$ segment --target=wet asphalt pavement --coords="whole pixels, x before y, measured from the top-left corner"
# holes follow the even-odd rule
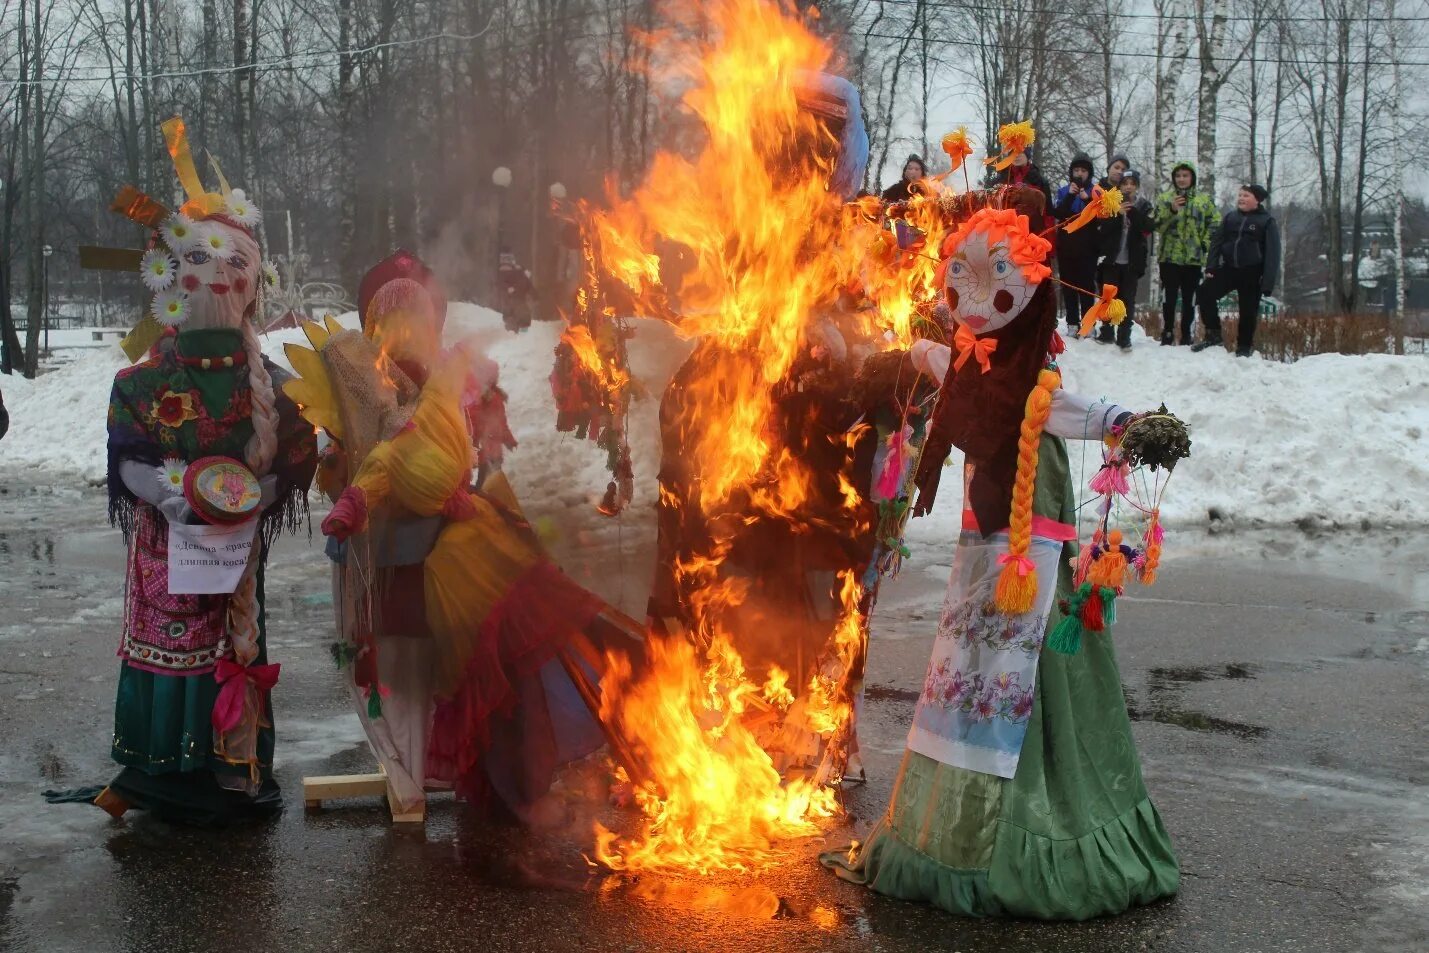
[[[331,620],[326,565],[316,541],[285,539],[269,570],[270,655],[284,666],[276,693],[279,773],[289,809],[274,823],[223,832],[181,829],[135,815],[119,823],[84,805],[47,806],[40,791],[106,781],[122,582],[120,536],[103,524],[103,497],[96,489],[38,488],[0,473],[0,620],[0,951],[400,950],[980,951],[1429,951],[1429,763],[1425,754],[1429,666],[1429,545],[1424,532],[1312,538],[1294,531],[1171,535],[1161,583],[1118,604],[1117,650],[1147,781],[1181,857],[1184,884],[1178,899],[1118,917],[1084,924],[970,921],[883,898],[834,879],[813,858],[866,829],[886,803],[929,648],[949,553],[927,553],[887,589],[875,622],[862,741],[869,781],[846,789],[849,820],[820,839],[784,844],[782,862],[761,873],[712,877],[601,877],[585,861],[592,815],[577,809],[559,828],[534,834],[483,819],[445,797],[434,798],[425,831],[395,830],[376,800],[305,813],[299,794],[303,775],[371,771],[373,763],[328,655]],[[641,608],[650,524],[636,516],[621,530],[569,531],[557,550],[566,568],[632,612]],[[622,819],[602,806],[606,824]]]

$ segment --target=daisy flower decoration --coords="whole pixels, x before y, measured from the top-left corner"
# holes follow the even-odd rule
[[[271,288],[276,288],[279,284],[279,277],[278,270],[272,261],[264,260],[261,266],[261,272],[262,280],[265,286]]]
[[[191,248],[198,239],[199,234],[194,222],[183,213],[176,213],[164,221],[159,230],[162,239],[172,252],[180,255]]]
[[[248,200],[243,190],[235,189],[231,193],[226,203],[226,213],[236,223],[246,228],[254,228],[261,219],[261,212],[252,202]]]
[[[155,247],[149,250],[142,257],[140,267],[142,281],[150,291],[161,292],[173,285],[177,274],[178,262],[167,249]]]
[[[183,494],[185,476],[187,465],[179,458],[175,456],[170,456],[165,458],[157,469],[161,484],[172,494],[179,495]]]
[[[160,292],[155,296],[151,308],[153,316],[158,322],[166,327],[176,327],[188,319],[189,313],[187,303],[187,296],[177,289],[169,289]]]
[[[229,237],[217,228],[205,230],[199,242],[199,247],[215,255],[221,255],[229,249],[230,243]]]

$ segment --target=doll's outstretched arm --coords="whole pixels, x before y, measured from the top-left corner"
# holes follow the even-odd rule
[[[1046,433],[1066,439],[1102,440],[1109,434],[1114,426],[1123,425],[1133,414],[1119,405],[1100,399],[1093,399],[1059,388],[1053,394],[1050,415],[1044,429]]]

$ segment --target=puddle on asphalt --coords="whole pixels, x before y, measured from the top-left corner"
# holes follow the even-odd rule
[[[1244,663],[1219,663],[1200,666],[1154,667],[1147,672],[1146,704],[1141,704],[1134,689],[1122,686],[1130,719],[1134,721],[1147,721],[1175,726],[1186,730],[1230,736],[1248,740],[1260,739],[1268,734],[1268,729],[1258,725],[1221,718],[1180,706],[1179,697],[1184,685],[1220,680],[1256,679],[1260,666]]]
[[[1169,690],[1177,684],[1209,681],[1225,679],[1254,679],[1260,667],[1251,664],[1230,663],[1199,666],[1153,667],[1148,671],[1147,680],[1152,691]]]
[[[864,697],[867,702],[886,702],[891,701],[911,703],[916,703],[919,697],[919,692],[911,689],[902,689],[887,685],[869,685],[864,688]]]

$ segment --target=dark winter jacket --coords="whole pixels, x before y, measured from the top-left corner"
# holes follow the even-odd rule
[[[1083,211],[1089,200],[1096,180],[1091,159],[1084,154],[1078,154],[1070,162],[1068,172],[1069,184],[1059,188],[1055,195],[1052,208],[1054,218],[1059,224],[1075,217]],[[1097,229],[1088,227],[1071,233],[1059,232],[1057,240],[1058,257],[1088,256],[1095,255],[1098,245]],[[1077,167],[1087,170],[1087,179],[1079,195],[1071,194],[1070,181]]]
[[[1124,206],[1123,214],[1101,221],[1098,226],[1099,253],[1103,264],[1114,264],[1119,253],[1123,230],[1130,228],[1130,234],[1127,239],[1128,263],[1134,275],[1139,278],[1146,273],[1148,258],[1148,237],[1153,227],[1153,222],[1150,204],[1140,196],[1133,202]]]
[[[1209,275],[1224,267],[1243,269],[1262,269],[1261,290],[1265,295],[1273,292],[1280,265],[1281,247],[1277,222],[1263,206],[1259,206],[1248,214],[1235,209],[1226,214],[1212,239],[1207,258],[1206,270]]]
[[[1038,189],[1043,192],[1046,203],[1044,207],[1050,224],[1053,208],[1052,196],[1049,184],[1041,171],[1036,164],[1029,161],[1025,166],[1013,165],[996,173],[993,179],[993,185],[1019,184]],[[1034,222],[1033,231],[1042,231]]]
[[[889,204],[908,201],[914,193],[911,188],[914,184],[905,178],[900,178],[898,182],[883,190],[880,197],[882,201]]]
[[[0,438],[3,438],[8,430],[9,422],[9,415],[4,405],[2,393],[0,395]]]

